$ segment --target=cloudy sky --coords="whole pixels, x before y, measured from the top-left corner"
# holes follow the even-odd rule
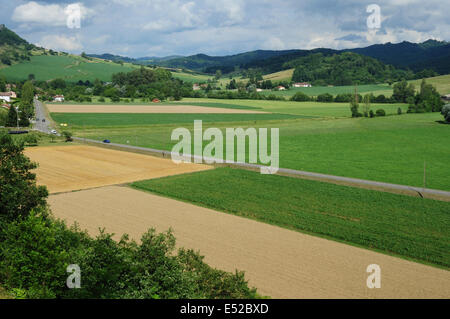
[[[133,57],[201,54],[224,55],[259,49],[310,49],[319,47],[346,48],[365,46],[376,43],[409,41],[420,42],[430,38],[450,41],[450,23],[448,17],[449,0],[347,0],[195,0],[86,0],[82,1],[50,0],[31,1],[13,0],[1,0],[0,21],[30,42],[49,48],[74,53],[111,53]],[[376,12],[366,12],[369,4],[377,4],[381,12],[381,28],[368,28],[367,18]],[[80,28],[77,28],[77,12],[80,12]],[[369,19],[373,24],[377,20]]]

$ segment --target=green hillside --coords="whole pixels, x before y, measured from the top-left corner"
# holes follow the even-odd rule
[[[129,64],[122,65],[97,59],[89,60],[79,57],[70,55],[66,56],[48,56],[42,55],[40,56],[32,56],[30,60],[0,70],[0,74],[5,76],[9,80],[14,80],[12,81],[27,79],[29,74],[34,74],[36,80],[44,81],[57,78],[62,78],[67,81],[74,82],[81,80],[86,80],[93,81],[97,78],[104,81],[111,81],[111,76],[115,73],[131,71],[136,68]]]

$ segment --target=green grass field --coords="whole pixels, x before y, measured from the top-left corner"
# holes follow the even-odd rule
[[[426,79],[426,82],[435,86],[438,92],[442,95],[450,94],[450,74],[446,75],[445,75],[429,78]],[[422,80],[415,80],[413,81],[409,81],[409,82],[414,84],[417,91],[420,89],[420,85]]]
[[[120,72],[129,72],[136,68],[126,64],[122,66],[118,64],[107,62],[96,59],[92,61],[88,61],[80,57],[70,56],[33,56],[30,61],[25,62],[0,70],[0,74],[4,75],[9,80],[20,80],[27,79],[29,74],[34,74],[36,79],[44,81],[59,78],[65,79],[66,81],[75,82],[79,80],[89,80],[92,82],[97,78],[104,81],[111,81],[112,74]]]
[[[221,114],[175,114],[171,113],[151,114],[132,114],[110,113],[52,113],[51,115],[54,120],[59,123],[66,123],[71,126],[80,127],[104,127],[117,126],[140,125],[188,123],[193,123],[194,120],[201,120],[206,123],[225,122],[272,121],[276,120],[293,119],[301,117],[297,115],[283,114]]]
[[[342,186],[326,183],[272,175],[263,175],[255,172],[226,168],[219,168],[214,170],[133,183],[133,187],[241,216],[291,229],[332,239],[440,266],[448,269],[450,265],[450,214],[450,203]]]
[[[261,109],[261,111],[309,116],[317,117],[350,117],[351,115],[349,103],[333,103],[311,102],[272,101],[262,100],[243,100],[209,99],[200,99],[186,98],[181,102],[177,102],[183,104],[196,105],[202,103],[212,103],[216,101],[224,107],[229,104],[228,108],[234,105],[241,106],[255,107]],[[375,112],[378,109],[384,109],[387,114],[396,114],[399,106],[402,110],[404,114],[407,110],[409,105],[400,103],[394,104],[381,104],[373,103],[370,108]],[[362,110],[362,104],[360,104],[360,110]]]
[[[266,121],[263,115],[256,119],[254,114],[232,114],[227,116],[210,114],[195,115],[134,114],[51,114],[57,122],[69,123],[69,128],[76,136],[101,140],[109,138],[112,142],[167,150],[171,150],[176,143],[170,140],[171,132],[179,126],[193,130],[193,119],[204,119],[204,129],[215,126],[223,131],[228,127],[280,128],[280,167],[400,184],[423,187],[424,162],[426,162],[426,187],[445,190],[450,190],[450,169],[447,162],[450,157],[450,147],[447,142],[450,131],[450,125],[440,124],[442,117],[439,113],[417,114],[404,114],[400,116],[391,116],[376,118],[363,118],[353,119],[349,118],[333,119],[324,118],[277,120]],[[250,116],[255,120],[245,121],[245,116]]]
[[[172,76],[176,78],[181,79],[182,81],[194,83],[207,82],[209,78],[210,79],[213,77],[211,76],[200,74],[193,73],[179,72],[172,72]]]

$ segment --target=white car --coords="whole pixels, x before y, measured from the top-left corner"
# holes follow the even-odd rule
[[[57,131],[53,129],[52,131],[51,129],[51,134],[52,134],[56,135],[57,133]]]

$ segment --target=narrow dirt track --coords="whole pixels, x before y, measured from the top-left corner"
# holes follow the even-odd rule
[[[70,224],[76,221],[93,235],[98,234],[98,227],[105,227],[107,231],[117,234],[116,238],[125,233],[138,240],[143,232],[152,227],[162,232],[172,227],[179,246],[196,249],[206,256],[205,261],[215,267],[228,271],[245,270],[251,285],[257,287],[260,293],[276,298],[450,298],[450,272],[340,243],[299,233],[270,225],[200,207],[186,203],[119,186],[109,186],[96,189],[50,196],[49,202],[55,216],[66,220]],[[366,285],[367,276],[366,269],[369,264],[378,264],[381,268],[381,289],[368,289]]]
[[[221,108],[186,105],[72,105],[68,104],[64,105],[56,104],[47,104],[48,112],[55,113],[143,113],[150,113],[154,114],[163,113],[186,114],[211,114],[215,113],[220,114],[243,114],[266,113],[268,112],[242,109]]]
[[[176,164],[170,160],[146,155],[82,145],[74,145],[72,146],[57,146],[26,148],[25,154],[40,165],[36,172],[38,184],[47,186],[50,193],[64,192],[125,183],[147,179],[211,169],[211,166],[194,164]]]

